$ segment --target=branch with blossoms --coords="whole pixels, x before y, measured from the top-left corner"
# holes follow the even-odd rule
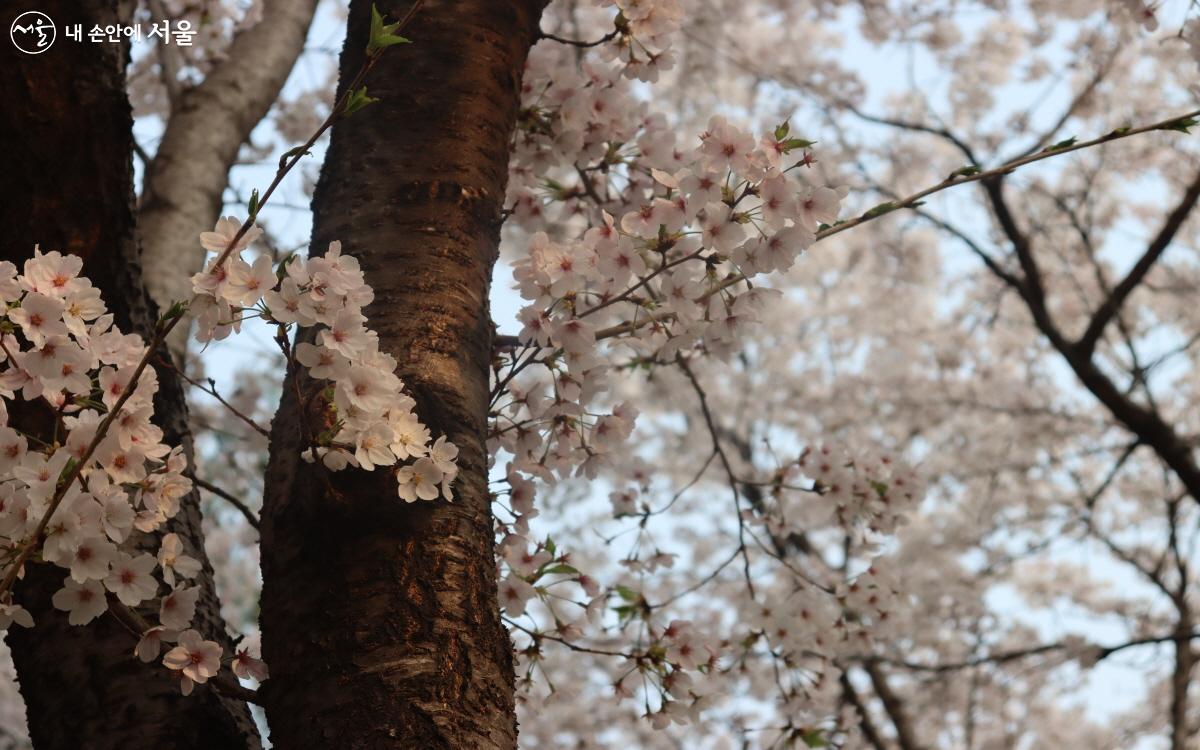
[[[53,427],[44,434],[24,433],[6,424],[0,425],[0,471],[11,478],[0,483],[0,560],[6,572],[0,583],[0,630],[12,624],[33,627],[31,614],[12,599],[12,588],[27,563],[36,559],[66,568],[70,574],[51,602],[74,625],[84,625],[108,610],[140,639],[135,652],[144,662],[157,659],[163,644],[174,643],[161,662],[180,675],[183,694],[212,679],[221,691],[248,700],[253,694],[220,674],[222,647],[190,628],[201,589],[186,585],[202,568],[173,533],[164,536],[157,556],[144,552],[134,557],[118,548],[134,530],[153,533],[175,514],[192,485],[181,448],[162,445],[163,431],[152,423],[156,376],[150,362],[188,310],[199,315],[198,339],[205,342],[226,337],[250,317],[263,317],[276,324],[282,348],[327,384],[321,398],[331,426],[306,453],[334,470],[351,464],[367,470],[413,461],[396,469],[399,497],[405,501],[451,499],[457,449],[443,437],[434,443],[413,412],[415,401],[403,393],[404,384],[393,373],[397,361],[381,352],[361,310],[374,297],[352,257],[341,256],[336,242],[322,258],[286,260],[277,271],[265,254],[250,265],[240,255],[262,233],[253,221],[284,178],[337,118],[347,117],[373,102],[361,83],[387,48],[408,41],[397,34],[422,4],[417,0],[404,20],[389,24],[373,9],[366,59],[332,113],[303,146],[286,153],[263,196],[253,193],[247,220],[220,219],[214,231],[200,234],[200,244],[217,256],[194,280],[191,303],[176,303],[157,321],[150,344],[114,329],[97,289],[81,276],[82,258],[37,250],[19,275],[13,263],[0,263],[0,360],[10,366],[0,374],[0,391],[11,400],[19,390],[26,400],[42,399],[53,413]],[[158,596],[157,568],[170,592],[159,600],[159,625],[151,625],[130,609]],[[236,676],[266,679],[266,666],[243,650],[231,661]],[[294,324],[323,327],[315,344],[286,345]]]
[[[603,392],[617,370],[670,379],[682,360],[690,371],[662,390],[672,407],[679,389],[691,385],[714,446],[693,478],[663,506],[669,508],[708,473],[733,486],[738,521],[737,548],[680,595],[682,600],[708,586],[738,585],[738,614],[760,610],[743,643],[723,648],[722,658],[761,659],[774,665],[780,700],[791,716],[798,703],[828,691],[830,668],[886,633],[906,601],[883,559],[856,578],[810,549],[808,513],[826,511],[828,527],[845,533],[840,553],[874,559],[870,542],[888,537],[920,494],[914,476],[878,457],[819,445],[772,473],[759,473],[748,455],[743,470],[732,468],[731,440],[708,407],[698,374],[705,357],[735,358],[775,291],[755,285],[787,269],[813,243],[903,209],[919,210],[923,199],[960,184],[993,182],[1025,165],[1153,130],[1188,131],[1199,111],[1088,140],[1069,139],[990,168],[973,162],[924,189],[841,219],[846,190],[813,181],[814,143],[792,134],[788,122],[758,138],[716,117],[697,141],[680,143],[676,129],[632,90],[632,81],[649,82],[671,63],[669,45],[683,11],[680,2],[615,0],[600,5],[616,7],[611,41],[575,43],[563,35],[535,48],[527,66],[504,215],[531,235],[513,276],[525,304],[518,335],[495,336],[488,447],[511,457],[505,472],[510,508],[495,502],[513,520],[496,524],[503,548],[529,549],[529,520],[537,515],[534,480],[550,485],[573,476],[612,479],[614,515],[637,526],[602,538],[609,545],[628,531],[637,535],[623,564],[640,578],[609,588],[609,604],[593,630],[616,627],[636,643],[667,611],[647,604],[654,569],[667,569],[673,557],[655,548],[647,527],[653,518],[643,468],[629,446],[636,409]],[[553,595],[533,584],[505,555],[500,565],[513,606],[523,616],[536,610],[540,625],[510,624],[530,638],[563,643],[566,649],[618,661],[639,650],[577,632],[585,624],[561,619]],[[734,579],[728,568],[751,558],[782,573],[745,587],[746,570]],[[905,746],[914,746],[911,723],[893,706],[886,710]],[[815,722],[799,719],[781,731],[780,744],[804,739]],[[801,582],[828,576],[827,592],[815,597]],[[670,721],[665,703],[653,712],[644,692],[647,712],[659,727]],[[882,672],[876,695],[891,695]],[[681,599],[655,596],[664,607]]]
[[[154,626],[110,592],[107,598],[108,611],[136,640],[134,655],[146,662],[155,660],[160,652],[162,642],[169,639],[178,641],[180,645],[174,647],[164,661],[168,667],[180,672],[182,690],[185,695],[191,692],[193,684],[209,682],[221,694],[250,703],[259,704],[257,692],[242,685],[218,670],[222,663],[220,646],[212,642],[203,640],[195,630],[188,630],[174,637],[161,627]],[[269,675],[265,664],[241,648],[227,662],[237,679],[265,681]]]
[[[507,470],[513,521],[497,525],[502,549],[527,550],[528,519],[535,515],[532,479],[552,484],[573,474],[595,477],[601,469],[631,465],[627,445],[637,413],[627,402],[603,409],[594,405],[611,370],[660,367],[712,355],[726,360],[735,353],[772,291],[757,288],[733,289],[723,281],[788,270],[798,256],[837,216],[845,191],[811,183],[801,176],[814,161],[811,141],[793,135],[786,122],[758,141],[718,116],[693,147],[680,147],[664,117],[634,113],[628,79],[652,80],[657,64],[670,63],[665,41],[679,17],[678,3],[617,3],[619,38],[600,53],[617,64],[604,69],[585,62],[578,81],[563,80],[562,63],[553,53],[530,57],[510,179],[508,215],[533,234],[528,256],[516,263],[516,286],[529,305],[518,315],[524,330],[504,340],[494,366],[489,447],[513,456]],[[714,460],[719,459],[735,494],[739,549],[690,591],[719,582],[722,571],[740,557],[744,581],[752,580],[751,560],[760,554],[779,563],[788,593],[779,614],[813,625],[787,631],[767,622],[746,643],[741,659],[751,658],[757,642],[776,663],[810,648],[817,628],[846,635],[832,640],[851,644],[896,603],[896,589],[880,572],[806,588],[804,596],[795,595],[796,582],[810,579],[765,539],[790,530],[784,516],[748,516],[737,496],[744,481],[756,486],[773,480],[735,474],[709,410]],[[620,583],[586,606],[604,611],[607,599],[616,624],[639,644],[624,653],[643,653],[676,596],[650,606],[640,584]],[[531,602],[548,609],[555,626],[526,626],[534,639],[578,641],[584,623],[571,624],[558,616],[553,593],[534,587],[521,567],[503,554],[502,603],[510,618],[526,613]],[[710,688],[689,687],[677,696],[661,682],[676,671],[651,675],[642,669],[644,715],[658,728],[674,721],[692,722],[712,695]],[[641,577],[672,565],[674,556],[653,549],[645,527],[651,514],[636,512],[637,490],[613,492],[614,515],[640,518],[637,537],[622,565]],[[840,522],[853,524],[851,509],[860,499],[864,508],[887,501],[884,484],[849,493],[854,461],[831,462],[824,477],[831,480],[830,507],[846,511]],[[564,219],[579,216],[587,221],[570,240],[555,239],[539,231],[559,203]],[[525,164],[555,162],[582,181],[577,189],[549,177],[539,184]],[[780,699],[812,687],[815,671],[800,669]],[[798,484],[798,475],[780,475],[776,491]],[[618,695],[631,698],[634,692],[618,680]],[[528,681],[536,667],[532,652],[525,674]],[[620,319],[632,307],[633,324]],[[752,590],[746,606],[758,607]]]
[[[79,276],[81,258],[37,251],[19,276],[10,262],[0,264],[0,292],[7,304],[0,341],[9,368],[0,374],[0,381],[10,399],[19,389],[28,400],[41,399],[56,410],[53,435],[25,434],[10,426],[0,427],[5,481],[0,484],[0,521],[6,574],[0,585],[0,629],[14,624],[33,627],[32,616],[12,598],[12,585],[34,556],[68,570],[69,575],[50,603],[67,614],[68,624],[84,626],[106,611],[126,609],[157,598],[161,584],[154,571],[172,591],[159,600],[159,626],[138,628],[134,636],[152,638],[155,648],[140,644],[138,654],[148,662],[157,656],[158,644],[179,642],[163,664],[184,674],[184,693],[218,673],[221,646],[190,629],[201,588],[184,583],[201,572],[201,563],[189,555],[177,534],[163,535],[157,556],[144,552],[134,555],[119,548],[135,530],[146,533],[157,531],[179,511],[181,499],[191,490],[182,449],[162,445],[163,431],[151,422],[157,383],[154,369],[147,367],[182,308],[176,307],[158,323],[150,346],[113,328],[95,287]],[[265,679],[265,667],[245,651],[238,655],[235,670],[247,669]]]
[[[629,436],[635,412],[625,403],[607,415],[586,407],[608,367],[655,367],[680,361],[681,355],[730,357],[771,290],[753,288],[751,277],[788,269],[803,247],[901,208],[919,206],[922,198],[953,186],[1004,175],[1025,164],[1152,130],[1185,130],[1192,125],[1191,114],[1136,128],[1122,129],[1084,143],[1064,143],[989,170],[966,168],[913,195],[878,206],[849,221],[837,221],[842,192],[821,186],[786,187],[788,179],[813,161],[810,141],[791,137],[787,123],[757,142],[716,117],[687,166],[672,173],[638,161],[646,155],[632,151],[616,158],[608,147],[603,162],[611,185],[620,169],[626,182],[620,199],[605,189],[598,221],[574,241],[554,242],[541,233],[532,237],[529,259],[518,262],[515,277],[522,295],[533,302],[519,316],[525,327],[518,336],[501,341],[492,396],[492,443],[517,457],[508,472],[510,482],[522,474],[550,481],[571,471],[593,476],[599,465],[620,463],[620,443]],[[851,530],[863,521],[877,533],[891,533],[906,504],[890,502],[883,484],[855,480],[844,472],[856,462],[848,456],[837,461],[815,460],[816,481],[824,500],[837,507],[837,525]],[[749,535],[757,546],[800,580],[812,580],[785,559],[792,530],[782,504],[762,508],[765,533]],[[864,635],[872,605],[881,618],[898,605],[895,586],[886,583],[864,587],[870,593],[855,606],[838,605],[851,617],[833,616],[828,622],[859,623],[851,630]],[[737,551],[704,580],[713,582],[735,557],[742,557],[744,578],[750,580],[748,539],[739,502]],[[720,433],[704,406],[703,389],[691,378],[736,500],[739,480],[720,450]],[[596,195],[595,188],[574,192],[550,185],[551,204],[567,196]],[[521,210],[525,195],[512,210],[517,221],[534,222],[545,210]],[[599,327],[624,305],[634,307],[634,319]],[[858,588],[852,583],[835,587],[839,599]],[[673,148],[671,159],[688,163],[689,156]],[[634,350],[634,359],[616,359],[626,348]],[[625,206],[619,222],[607,211]],[[875,512],[889,519],[881,523],[870,520]],[[785,160],[792,151],[800,152],[796,161]],[[539,130],[554,118],[542,118]]]
[[[788,270],[801,252],[816,242],[901,209],[919,207],[924,198],[960,184],[995,179],[1027,164],[1154,130],[1188,130],[1199,111],[1138,127],[1122,128],[1090,141],[1067,140],[987,170],[974,163],[921,191],[839,221],[845,190],[810,182],[806,173],[814,161],[813,142],[793,135],[788,122],[757,139],[716,117],[696,144],[681,147],[665,118],[645,111],[630,92],[629,79],[652,80],[678,19],[676,3],[635,4],[617,1],[616,39],[596,45],[608,67],[584,60],[575,79],[561,73],[570,60],[547,44],[535,49],[526,74],[519,129],[514,140],[507,215],[532,234],[527,257],[516,263],[515,284],[529,305],[518,316],[524,328],[515,336],[497,336],[489,445],[514,457],[506,472],[513,496],[523,498],[501,533],[520,532],[535,512],[528,483],[535,478],[551,484],[574,474],[591,477],[629,461],[625,449],[637,412],[628,404],[597,407],[607,374],[616,368],[651,369],[700,356],[733,357],[775,290],[755,286],[755,279]],[[822,499],[838,508],[838,525],[852,528],[875,511],[896,520],[900,504],[890,509],[884,488],[846,476],[846,467],[871,464],[849,458],[828,463],[828,474],[819,481]],[[765,539],[786,539],[787,521],[767,504],[764,509],[774,526]],[[555,218],[574,228],[566,237],[539,232]],[[778,544],[760,541],[758,546],[782,559]],[[719,433],[711,423],[716,459],[722,459]],[[726,465],[726,477],[737,491],[739,477]],[[548,163],[563,177],[543,177]],[[884,534],[894,527],[894,520],[877,525]],[[747,538],[739,546],[747,568]],[[739,506],[739,534],[745,534]]]
[[[1075,660],[1090,666],[1119,653],[1142,646],[1195,641],[1200,638],[1200,631],[1156,636],[1147,636],[1130,639],[1113,645],[1103,646],[1091,644],[1080,638],[1071,638],[1024,648],[997,651],[961,660],[935,663],[925,663],[912,660],[869,655],[858,657],[858,661],[883,663],[915,672],[938,673],[957,671],[1027,659],[1058,653],[1063,654],[1065,659]]]
[[[987,182],[1001,178],[1028,164],[1149,132],[1164,130],[1187,133],[1196,125],[1200,109],[1137,127],[1123,127],[1081,143],[1072,137],[1039,152],[1015,159],[985,170],[975,165],[964,167],[952,173],[942,181],[907,196],[880,204],[851,219],[821,224],[814,233],[810,245],[902,209],[919,209],[925,198],[953,187],[974,182]],[[644,326],[658,324],[671,319],[672,312],[647,315],[610,326],[595,332],[595,340],[603,340],[627,335]],[[731,273],[718,284],[706,291],[697,302],[703,302],[712,295],[748,280],[754,275],[739,270]],[[504,338],[501,345],[511,345],[510,341]]]

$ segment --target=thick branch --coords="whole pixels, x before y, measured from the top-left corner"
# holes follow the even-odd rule
[[[1081,357],[1090,358],[1106,327],[1119,312],[1124,302],[1141,283],[1172,241],[1200,199],[1200,171],[1196,177],[1137,262],[1095,312],[1084,333],[1075,345]]]
[[[225,490],[202,479],[190,471],[186,474],[197,486],[227,501],[244,516],[247,521],[254,529],[258,530],[260,522],[258,518],[250,508],[239,498]]]
[[[9,102],[38,102],[37,106],[0,107],[0,142],[22,145],[9,151],[0,185],[0,218],[7,234],[2,257],[19,265],[32,255],[34,245],[83,257],[83,274],[97,286],[121,330],[150,337],[157,314],[143,289],[133,218],[132,121],[126,93],[121,45],[59,43],[49,55],[31,57],[0,49],[0,98]],[[180,696],[178,681],[160,669],[148,673],[133,657],[127,635],[108,617],[83,627],[70,625],[65,614],[52,606],[51,595],[63,586],[64,571],[50,564],[33,564],[16,586],[16,599],[34,614],[35,629],[12,628],[6,635],[17,669],[33,742],[42,749],[157,747],[174,749],[247,748],[260,745],[247,706],[210,691],[189,697]],[[229,647],[201,537],[198,494],[189,493],[163,531],[178,534],[203,567],[195,579],[201,592],[193,627]],[[155,422],[163,431],[163,443],[190,448],[185,401],[179,382],[166,370],[158,372],[159,390],[154,399]],[[114,3],[95,0],[47,0],[38,8],[56,19],[70,18],[102,26],[119,22]],[[16,400],[9,407],[10,422],[38,435],[45,424],[38,401]],[[129,551],[157,552],[160,540],[154,535],[138,533],[125,543]]]
[[[879,664],[875,662],[868,662],[863,665],[871,680],[872,684],[884,707],[885,711],[891,720],[897,735],[897,741],[901,750],[919,750],[922,746],[918,741],[908,716],[905,711],[901,700],[891,687]]]
[[[1037,328],[1071,368],[1086,389],[1104,405],[1118,422],[1156,452],[1178,477],[1193,499],[1200,501],[1200,471],[1191,447],[1154,409],[1138,403],[1119,388],[1098,366],[1092,358],[1066,339],[1052,319],[1047,308],[1039,270],[1028,237],[1019,229],[1004,196],[1001,177],[994,177],[984,182],[985,192],[1000,227],[1014,249],[1025,276],[1015,288],[1025,302]]]
[[[874,750],[887,750],[887,745],[876,727],[867,707],[857,693],[847,673],[843,671],[840,681],[844,698],[850,705],[854,707],[859,717],[859,722],[864,738]]]

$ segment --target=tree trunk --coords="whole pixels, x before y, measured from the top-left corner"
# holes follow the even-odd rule
[[[124,87],[126,45],[78,43],[65,37],[63,24],[104,25],[118,22],[117,3],[112,0],[45,0],[37,7],[57,23],[60,36],[50,50],[37,56],[25,56],[8,45],[0,56],[0,98],[9,104],[0,109],[0,143],[11,144],[0,185],[0,226],[5,227],[1,257],[18,264],[32,255],[34,245],[84,257],[84,272],[100,289],[120,328],[147,336],[157,315],[142,286],[133,213],[132,118]],[[36,625],[31,631],[15,626],[8,634],[33,741],[38,748],[243,748],[260,746],[246,704],[226,699],[205,686],[187,699],[180,694],[178,682],[162,665],[140,663],[132,655],[135,638],[108,615],[85,627],[68,626],[66,614],[51,607],[50,597],[62,584],[66,572],[48,565],[30,565],[15,598],[32,612]],[[229,649],[200,532],[199,496],[193,491],[170,526],[206,565],[197,580],[203,591],[194,626]],[[189,444],[184,394],[170,370],[159,370],[160,391],[155,400],[156,418],[168,444]],[[14,400],[11,420],[36,430],[37,404]],[[144,534],[135,545],[156,552],[158,538]]]
[[[512,647],[499,617],[485,444],[491,338],[488,293],[498,242],[510,139],[517,115],[521,72],[544,3],[533,0],[430,0],[405,32],[415,43],[390,49],[365,83],[379,103],[336,125],[315,197],[313,248],[322,253],[330,240],[341,239],[346,252],[358,257],[376,298],[366,313],[383,350],[395,356],[419,415],[435,435],[446,434],[461,449],[455,502],[403,504],[390,471],[332,473],[300,461],[302,420],[313,424],[317,415],[303,413],[296,388],[288,383],[272,431],[263,516],[262,555],[264,574],[262,617],[264,652],[273,674],[263,694],[274,745],[279,748],[515,748]],[[342,88],[363,61],[371,2],[353,0],[341,66]],[[409,9],[407,1],[379,2],[381,12],[398,19]],[[299,390],[308,392],[314,385],[300,377]]]

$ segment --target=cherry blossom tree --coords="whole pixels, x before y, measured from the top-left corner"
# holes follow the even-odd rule
[[[165,20],[198,24],[202,43],[191,49],[160,43],[130,60],[125,45],[70,45],[57,57],[13,56],[1,75],[7,100],[40,102],[0,116],[0,141],[20,144],[0,201],[9,231],[0,277],[4,427],[0,429],[0,611],[28,720],[7,731],[40,747],[261,747],[265,728],[274,747],[516,747],[565,747],[1123,747],[1162,740],[1175,750],[1195,742],[1193,552],[1198,491],[1194,410],[1197,154],[1185,136],[1196,123],[1200,20],[1188,2],[731,3],[718,0],[350,2],[336,91],[279,92],[302,50],[314,2],[112,4],[62,1],[47,12],[93,25]],[[1079,683],[1125,655],[1172,651],[1139,674],[1146,698],[1111,720],[1068,720]],[[306,251],[288,253],[262,222],[329,132]],[[275,349],[270,365],[225,397],[205,374],[205,347],[254,330]],[[837,47],[853,35],[908,56],[905,96],[882,99]],[[284,146],[268,179],[220,219],[238,151],[255,159],[252,130],[268,115]],[[163,132],[153,156],[134,140],[129,100]],[[493,276],[521,299],[514,321],[493,310]],[[1068,609],[1083,627],[1046,625]]]

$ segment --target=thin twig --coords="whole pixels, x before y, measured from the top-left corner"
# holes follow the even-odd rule
[[[615,27],[611,32],[596,40],[587,42],[559,37],[553,34],[542,31],[539,32],[539,38],[550,40],[564,44],[581,48],[588,48],[598,46],[615,38],[619,32]]]
[[[816,233],[815,243],[901,209],[917,207],[924,198],[956,186],[977,182],[993,182],[1023,166],[1054,157],[1157,130],[1170,130],[1174,127],[1182,127],[1185,122],[1200,116],[1200,109],[1143,126],[1117,129],[1093,139],[1043,151],[1006,162],[992,169],[952,174],[943,181],[898,200],[888,202],[873,208],[854,218],[826,227]],[[640,320],[622,322],[596,332],[596,341],[631,332],[652,323],[664,321],[672,317],[669,312],[656,315],[649,315]],[[736,272],[707,292],[701,299],[705,299],[731,286],[746,281],[746,276]]]
[[[186,375],[183,371],[175,367],[173,363],[164,360],[160,360],[161,365],[172,369],[183,379],[191,385],[199,389],[214,398],[233,414],[259,434],[265,437],[270,437],[270,432],[248,416],[241,412],[220,396],[216,389],[215,381],[209,377],[207,387]]]
[[[257,531],[260,527],[260,521],[251,509],[241,500],[227,491],[198,477],[191,470],[184,474],[199,487],[227,501],[237,509]]]

